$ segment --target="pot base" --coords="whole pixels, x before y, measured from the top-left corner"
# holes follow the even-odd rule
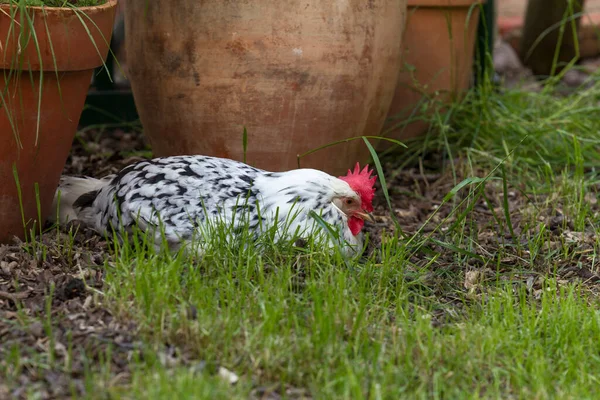
[[[37,90],[39,86],[40,72],[33,73],[33,85],[29,73],[21,73],[21,77],[15,82],[11,82],[12,89],[8,98],[22,101],[23,108],[20,104],[10,104],[12,123],[16,124],[19,142],[11,132],[11,122],[4,111],[0,113],[0,127],[7,127],[6,134],[0,135],[0,228],[0,242],[9,242],[13,235],[24,238],[24,233],[33,226],[33,221],[39,221],[38,212],[38,203],[40,208],[42,221],[49,215],[56,188],[76,132],[79,118],[93,71],[62,72],[58,81],[55,74],[44,72],[40,122],[40,129],[36,145],[37,115],[30,110],[37,110]],[[16,166],[22,199],[20,201],[12,166]],[[35,184],[39,185],[39,198],[36,198]],[[21,211],[24,216],[26,226],[24,228]]]

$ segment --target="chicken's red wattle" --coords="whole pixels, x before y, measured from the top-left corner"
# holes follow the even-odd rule
[[[349,228],[351,232],[354,236],[358,235],[361,231],[364,225],[364,221],[357,217],[353,216],[349,218],[348,223]]]

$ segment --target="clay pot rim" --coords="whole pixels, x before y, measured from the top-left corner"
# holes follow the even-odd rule
[[[39,53],[34,45],[27,46],[23,49],[18,48],[18,42],[11,36],[3,45],[3,57],[0,57],[0,70],[15,69],[12,63],[16,55],[22,53],[24,68],[34,71],[60,72],[79,71],[93,69],[103,65],[103,61],[106,56],[102,57],[100,52],[108,51],[109,47],[111,31],[101,33],[101,27],[107,24],[107,17],[111,19],[110,25],[114,26],[114,15],[118,6],[118,0],[108,0],[102,5],[77,8],[63,7],[25,7],[25,13],[39,16],[32,20],[32,27],[21,28],[16,30],[33,29],[38,37]],[[21,11],[13,5],[1,5],[0,10],[0,36],[6,33],[11,22],[11,15],[17,15],[16,20]]]
[[[427,8],[439,8],[466,7],[470,7],[474,5],[481,4],[485,3],[488,0],[407,0],[407,7],[414,8],[418,7]]]
[[[75,9],[79,11],[94,10],[99,10],[105,8],[111,8],[117,4],[118,0],[108,0],[103,4],[94,6],[74,7],[58,7],[26,6],[25,9],[43,12],[58,12],[71,11]],[[17,8],[11,4],[0,4],[0,9],[5,9]]]

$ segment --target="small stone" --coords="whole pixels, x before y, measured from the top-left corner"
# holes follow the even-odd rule
[[[233,372],[223,367],[219,367],[218,374],[219,376],[227,381],[231,384],[235,384],[239,381],[239,377]]]
[[[43,337],[45,335],[42,323],[38,321],[36,321],[29,326],[29,331],[34,337],[39,338]]]

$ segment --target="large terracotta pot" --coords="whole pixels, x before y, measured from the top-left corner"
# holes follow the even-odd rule
[[[268,0],[224,2],[220,0],[165,2],[141,0],[129,0],[126,6],[126,42],[129,76],[141,120],[155,155],[202,154],[243,160],[242,132],[245,125],[248,133],[247,162],[255,166],[277,171],[297,168],[297,155],[338,140],[363,135],[378,135],[391,101],[399,69],[401,40],[405,18],[406,0],[309,0],[301,2],[293,0]],[[361,139],[319,151],[301,160],[301,166],[319,168],[335,174],[343,173],[357,161],[368,159],[368,153]]]
[[[0,59],[0,137],[0,242],[9,242],[14,235],[23,238],[26,231],[38,217],[38,206],[34,186],[39,184],[39,203],[43,221],[49,215],[55,191],[76,131],[94,68],[100,66],[107,55],[117,0],[111,0],[105,4],[97,7],[69,8],[50,8],[28,7],[27,11],[34,22],[33,27],[39,46],[39,53],[31,34],[30,26],[26,23],[21,29],[19,11],[7,5],[0,5],[0,41],[3,47]],[[16,166],[22,197],[20,202],[12,166]],[[18,40],[19,35],[30,40],[19,45]],[[21,209],[27,226],[23,226]],[[40,80],[42,80],[41,101],[40,96]],[[11,23],[12,15],[17,23]],[[86,22],[87,28],[82,24],[82,20]]]
[[[398,79],[395,94],[381,135],[401,141],[419,136],[426,132],[429,126],[427,122],[419,120],[406,124],[402,123],[410,118],[416,119],[426,116],[420,108],[428,98],[446,102],[454,100],[469,88],[472,71],[475,43],[481,0],[408,0],[408,6],[406,28],[404,35],[401,71]],[[390,142],[380,141],[377,149],[384,149],[391,146]]]

